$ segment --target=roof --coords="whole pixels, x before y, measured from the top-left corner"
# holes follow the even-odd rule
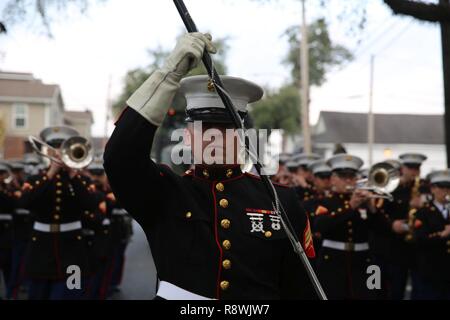
[[[39,79],[34,78],[31,73],[26,73],[6,72],[0,71],[0,97],[9,97],[14,98],[18,97],[23,98],[46,98],[50,99],[54,97],[60,90],[58,85],[52,84],[45,84]]]
[[[444,119],[443,115],[403,114],[374,114],[375,133],[374,142],[388,144],[444,144]],[[361,113],[329,112],[320,112],[319,120],[314,129],[313,141],[316,143],[367,143],[367,113]]]
[[[70,121],[77,120],[87,120],[91,122],[94,122],[93,116],[91,111],[90,110],[87,110],[83,111],[64,111],[64,118],[70,122]]]

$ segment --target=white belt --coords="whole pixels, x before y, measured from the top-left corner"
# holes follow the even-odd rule
[[[102,221],[102,225],[107,226],[105,225],[110,225],[111,223],[110,219],[106,218]]]
[[[177,286],[165,281],[160,281],[158,290],[156,295],[167,300],[215,300],[213,299],[201,296],[183,289]]]
[[[125,209],[121,209],[115,208],[112,210],[112,215],[126,215],[127,213]]]
[[[325,247],[343,251],[356,251],[354,252],[360,251],[364,251],[369,250],[369,245],[367,242],[361,243],[356,243],[342,242],[325,239],[326,240],[323,240],[322,246]]]
[[[51,233],[58,232],[65,232],[77,230],[82,228],[82,225],[80,221],[76,221],[68,223],[58,224],[49,224],[41,223],[36,221],[35,223],[34,221],[34,230],[40,231],[43,232],[53,232]]]
[[[0,220],[7,221],[9,221],[13,219],[13,218],[12,214],[0,214]]]
[[[26,209],[18,208],[20,209],[16,209],[15,212],[18,215],[29,215],[30,213],[30,211]]]

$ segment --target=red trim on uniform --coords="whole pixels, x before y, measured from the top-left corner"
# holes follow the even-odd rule
[[[220,299],[220,284],[222,267],[223,251],[218,238],[218,215],[217,210],[215,189],[214,187],[216,183],[215,182],[217,181],[212,181],[215,183],[212,183],[211,188],[213,196],[214,205],[215,233],[215,240],[217,245],[219,249],[219,256],[220,254],[219,261],[219,266],[217,279],[216,288],[216,299]]]
[[[313,244],[312,231],[311,233],[310,223],[308,217],[306,217],[306,221],[307,221],[305,228],[303,232],[303,245],[306,255],[310,258],[315,258],[316,254],[315,255],[315,250]]]
[[[275,214],[275,211],[271,210],[259,209],[249,208],[245,208],[246,212],[256,213],[269,214]]]

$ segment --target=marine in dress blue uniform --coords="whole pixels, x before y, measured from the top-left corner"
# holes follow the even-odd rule
[[[182,93],[187,100],[187,121],[201,121],[210,128],[230,127],[231,119],[205,75],[180,80],[201,58],[204,48],[214,51],[209,37],[199,33],[182,36],[162,69],[156,70],[128,101],[128,106],[117,121],[115,130],[105,150],[104,165],[114,193],[124,207],[142,227],[149,241],[159,278],[158,297],[168,299],[288,299],[311,298],[315,295],[300,261],[294,252],[259,178],[250,174],[242,172],[238,164],[216,165],[197,164],[183,176],[177,175],[168,167],[154,163],[149,157],[155,133],[169,107],[176,92]],[[276,185],[280,198],[298,234],[303,241],[307,254],[314,255],[308,220],[292,189]],[[223,77],[224,85],[241,115],[245,115],[247,104],[257,100],[262,96],[262,89],[253,83],[237,78]],[[128,173],[130,167],[140,173],[136,176]]]

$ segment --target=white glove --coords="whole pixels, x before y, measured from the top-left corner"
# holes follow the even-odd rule
[[[184,35],[179,39],[175,48],[166,60],[164,66],[159,70],[154,71],[150,76],[133,94],[127,101],[127,105],[134,109],[150,122],[158,127],[161,124],[171,104],[176,92],[179,88],[179,82],[191,69],[197,66],[202,57],[204,49],[211,53],[215,53],[216,49],[211,42],[212,37],[208,34],[196,33],[190,33]]]

